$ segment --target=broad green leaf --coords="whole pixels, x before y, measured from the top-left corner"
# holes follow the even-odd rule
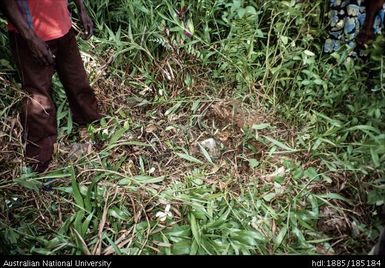
[[[295,152],[296,150],[284,144],[283,143],[272,138],[267,136],[264,136],[265,138],[273,144],[282,149],[290,152]]]
[[[74,168],[72,168],[71,181],[72,187],[72,191],[75,201],[75,202],[80,208],[84,209],[84,205],[83,198],[80,192],[78,183],[76,179],[75,174]],[[80,230],[79,228],[78,230]]]
[[[274,238],[274,242],[275,248],[278,248],[280,246],[284,239],[287,233],[287,227],[286,225],[282,227],[282,228],[275,239]]]
[[[195,241],[199,244],[200,244],[200,234],[199,227],[196,221],[196,219],[194,215],[194,214],[191,213],[190,216],[190,222],[192,234],[193,234],[194,240]]]
[[[200,164],[204,164],[203,162],[196,158],[190,155],[183,153],[176,153],[179,157],[193,163]]]
[[[275,198],[276,194],[277,193],[273,192],[271,193],[265,194],[263,197],[264,200],[268,202],[269,202],[273,199]]]

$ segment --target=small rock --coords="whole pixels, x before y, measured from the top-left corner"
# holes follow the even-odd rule
[[[220,157],[221,153],[220,150],[219,145],[215,139],[211,138],[209,138],[199,143],[202,147],[206,149],[210,156],[210,157],[215,159]]]
[[[281,177],[285,175],[286,173],[286,169],[283,167],[279,167],[281,168],[275,169],[277,170],[272,173],[267,175],[262,176],[263,179],[271,181],[272,180],[276,178],[277,177]]]
[[[68,160],[74,161],[85,155],[90,153],[92,150],[92,144],[90,143],[75,143],[71,145],[71,150],[68,155]]]
[[[148,133],[153,133],[157,131],[158,127],[156,125],[152,124],[151,124],[147,126],[146,125],[145,131]]]

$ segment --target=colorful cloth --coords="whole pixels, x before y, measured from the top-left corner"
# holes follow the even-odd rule
[[[16,0],[20,11],[23,16],[29,27],[33,28],[37,35],[38,36],[45,41],[56,39],[62,37],[68,33],[71,27],[71,19],[70,14],[68,8],[68,0]],[[12,24],[8,23],[8,31],[16,31],[15,27]]]
[[[356,38],[360,30],[364,23],[366,15],[365,11],[364,0],[330,0],[330,12],[329,10],[330,25],[329,38],[325,41],[324,48],[324,52],[329,53],[337,51],[342,46],[346,44],[353,49],[356,47]],[[376,17],[373,30],[375,34],[381,33],[384,25],[385,4],[384,8],[380,10]]]

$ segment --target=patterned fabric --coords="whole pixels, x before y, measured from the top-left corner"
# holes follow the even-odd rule
[[[330,4],[330,13],[329,11],[330,25],[329,38],[325,41],[324,48],[324,52],[329,53],[337,51],[342,46],[346,44],[353,49],[357,46],[355,40],[365,20],[366,13],[365,12],[364,0],[329,0]],[[373,30],[375,34],[381,33],[384,24],[385,4],[384,7],[376,16]]]

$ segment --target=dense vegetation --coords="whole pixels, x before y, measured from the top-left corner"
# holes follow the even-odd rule
[[[377,237],[384,218],[381,210],[385,199],[385,112],[382,46],[384,40],[380,36],[372,47],[370,62],[350,57],[346,48],[329,56],[322,53],[322,44],[327,34],[326,1],[287,1],[207,0],[185,1],[163,0],[96,0],[87,3],[96,27],[96,34],[89,42],[79,41],[84,61],[106,117],[98,124],[81,131],[72,122],[64,93],[56,77],[54,85],[60,135],[53,165],[48,173],[40,176],[23,167],[23,151],[18,113],[22,96],[17,75],[8,50],[5,22],[1,20],[0,75],[0,250],[8,253],[81,254],[302,254],[367,253]],[[48,178],[56,178],[54,192],[43,192],[41,188]]]

